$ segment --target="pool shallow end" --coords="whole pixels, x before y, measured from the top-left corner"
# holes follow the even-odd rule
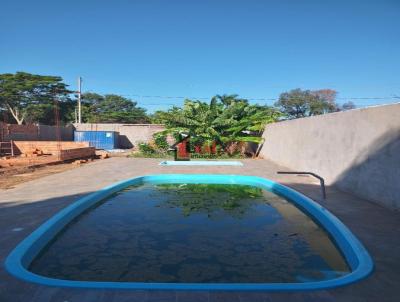
[[[82,198],[59,212],[37,229],[17,246],[6,259],[5,265],[7,270],[13,275],[23,280],[50,286],[55,286],[79,288],[146,289],[153,290],[210,290],[271,291],[296,291],[332,288],[352,283],[367,277],[373,271],[373,262],[365,248],[343,223],[324,208],[307,197],[287,187],[267,179],[253,176],[227,175],[165,174],[132,178],[112,185]],[[50,241],[72,220],[88,208],[112,194],[128,186],[147,182],[156,183],[198,183],[241,184],[259,187],[287,197],[300,207],[322,225],[333,238],[349,264],[353,272],[335,279],[322,281],[299,283],[171,283],[116,282],[74,281],[49,278],[35,274],[27,270],[30,263],[45,246]]]

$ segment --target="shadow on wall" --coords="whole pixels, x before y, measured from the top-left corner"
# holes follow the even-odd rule
[[[119,134],[118,137],[118,147],[124,149],[130,149],[134,147],[133,143],[132,143],[126,135],[123,135]]]
[[[392,130],[377,139],[362,152],[354,163],[349,168],[339,175],[334,183],[339,189],[349,192],[357,192],[357,195],[371,201],[382,203],[391,208],[400,210],[400,130]]]

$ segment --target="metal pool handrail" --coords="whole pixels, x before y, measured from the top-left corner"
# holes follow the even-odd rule
[[[318,179],[319,179],[321,188],[322,195],[324,202],[326,199],[326,194],[325,183],[324,179],[320,176],[312,172],[294,172],[282,171],[278,171],[277,174],[288,174],[305,175],[310,175]]]

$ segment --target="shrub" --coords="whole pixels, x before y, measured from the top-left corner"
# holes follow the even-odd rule
[[[156,150],[150,145],[146,143],[139,143],[139,151],[144,154],[147,155],[153,154],[156,153]]]
[[[167,141],[167,137],[165,134],[161,133],[156,133],[153,135],[154,141],[154,143],[157,149],[164,152],[168,150],[169,146],[169,145]]]

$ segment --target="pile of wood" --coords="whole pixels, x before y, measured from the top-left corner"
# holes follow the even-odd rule
[[[13,163],[8,160],[12,157],[10,156],[4,156],[0,158],[0,168],[8,168],[13,166]]]
[[[96,156],[102,159],[106,159],[110,157],[108,152],[104,150],[96,150],[95,152]]]
[[[77,165],[79,165],[87,163],[93,161],[93,158],[88,158],[90,159],[79,159],[72,162],[72,164]]]
[[[20,155],[22,157],[35,157],[44,155],[44,154],[43,150],[36,148],[29,150],[26,151],[25,149],[25,152]]]

